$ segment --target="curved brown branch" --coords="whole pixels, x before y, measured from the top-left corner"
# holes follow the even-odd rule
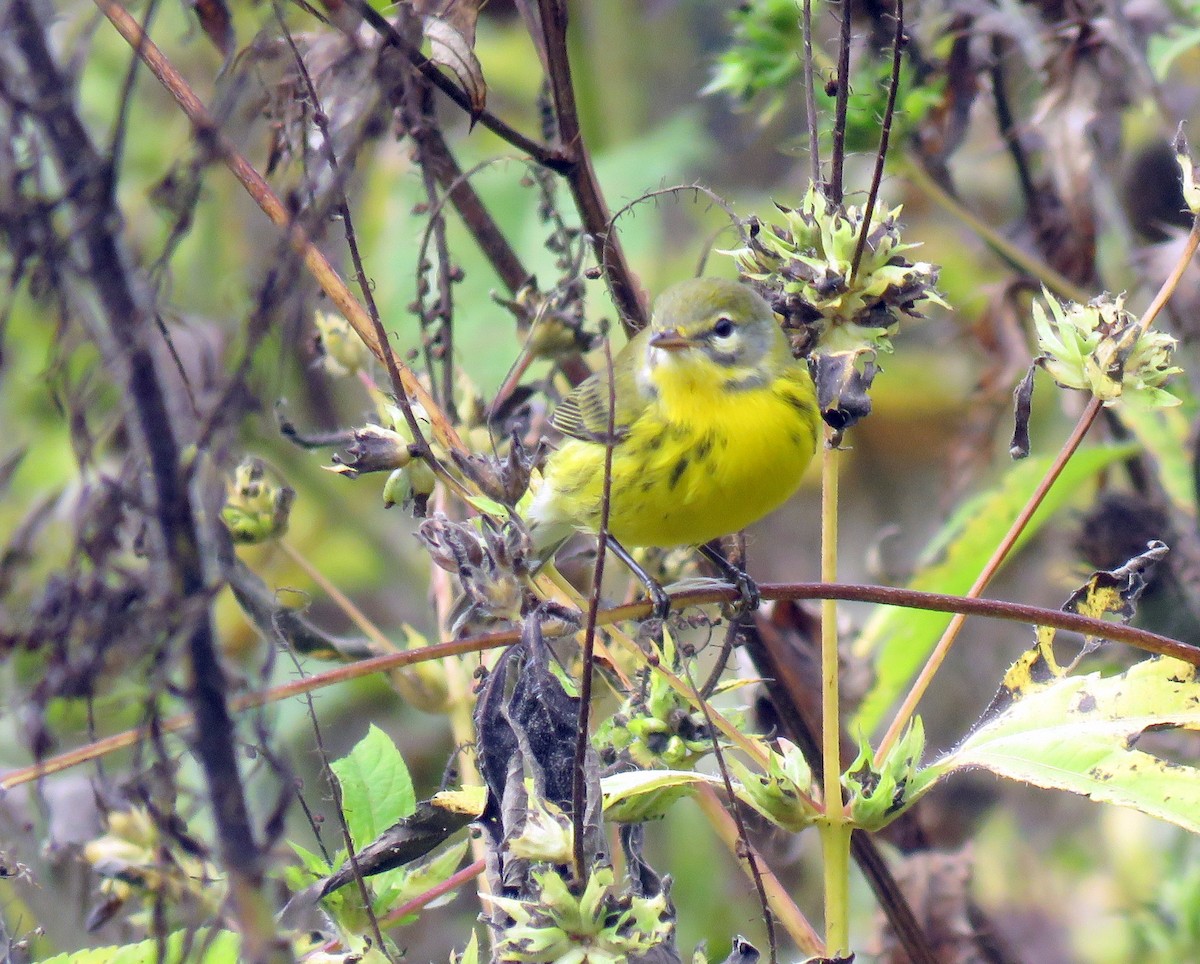
[[[1090,635],[1129,645],[1151,654],[1173,657],[1200,667],[1200,648],[1143,629],[1041,607],[996,600],[977,599],[867,584],[784,583],[759,585],[763,600],[816,600],[825,598],[969,615],[1044,626]],[[229,704],[234,711],[244,711],[349,680],[423,662],[503,647],[519,641],[520,629],[509,629],[368,659],[265,690],[233,698]],[[8,790],[35,779],[61,771],[137,743],[149,737],[149,729],[138,727],[0,776],[0,790]],[[737,602],[740,598],[736,588],[716,587],[671,593],[672,608]],[[650,615],[652,603],[640,602],[599,611],[596,625],[603,626]],[[159,723],[157,732],[174,734],[194,724],[192,715],[182,713]],[[578,631],[577,624],[552,621],[542,628],[547,637],[570,635]]]
[[[444,447],[466,451],[451,422],[412,371],[392,351],[381,334],[382,329],[354,296],[342,278],[294,220],[284,205],[259,173],[223,136],[215,119],[155,44],[143,32],[140,26],[117,0],[93,0],[129,45],[135,48],[145,64],[182,109],[193,125],[198,141],[225,164],[271,221],[286,231],[289,243],[302,256],[309,271],[365,344],[399,381],[398,400],[403,404],[406,396],[411,396],[426,409],[436,438]]]
[[[142,463],[143,496],[156,525],[151,545],[163,571],[161,605],[175,609],[171,631],[185,637],[190,682],[185,695],[196,724],[191,745],[205,775],[221,862],[228,874],[232,903],[244,938],[243,952],[250,961],[272,960],[273,927],[264,910],[262,853],[255,835],[239,771],[233,719],[226,698],[224,676],[213,632],[204,550],[203,514],[194,507],[167,401],[149,345],[154,312],[139,293],[128,257],[118,236],[122,224],[110,175],[110,161],[99,154],[72,103],[73,86],[53,59],[36,12],[29,0],[15,0],[0,26],[0,32],[10,31],[24,70],[4,87],[29,91],[29,108],[70,191],[66,206],[87,279],[96,294],[100,316],[93,328],[107,369],[122,391],[123,421],[136,459]]]
[[[561,171],[567,181],[585,231],[589,235],[596,258],[604,272],[608,286],[626,332],[632,334],[648,325],[648,311],[628,264],[616,234],[610,230],[611,216],[584,141],[575,100],[567,44],[567,3],[563,0],[539,0],[540,19],[548,70],[548,78],[564,165]]]
[[[349,0],[350,4],[381,37],[386,44],[398,50],[421,75],[471,116],[473,123],[478,123],[517,149],[527,154],[539,163],[562,174],[569,163],[557,152],[531,139],[486,110],[475,112],[469,96],[452,81],[431,61],[401,35],[392,24],[364,0]]]

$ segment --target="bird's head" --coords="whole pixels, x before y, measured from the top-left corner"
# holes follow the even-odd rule
[[[748,286],[724,279],[698,278],[676,284],[662,293],[655,303],[649,335],[647,364],[652,381],[654,369],[663,368],[677,374],[691,373],[698,380],[712,380],[723,384],[758,385],[770,378],[780,363],[790,358],[787,342],[768,303]]]

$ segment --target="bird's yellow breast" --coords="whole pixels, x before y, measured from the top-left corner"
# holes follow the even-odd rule
[[[702,543],[739,530],[774,510],[794,492],[814,451],[818,419],[812,385],[803,363],[788,361],[777,376],[760,385],[740,388],[727,370],[692,358],[682,365],[667,359],[644,374],[653,397],[613,449],[609,532],[626,546],[672,546]],[[594,532],[599,527],[603,480],[604,445],[572,438],[552,458],[544,480],[565,521]]]

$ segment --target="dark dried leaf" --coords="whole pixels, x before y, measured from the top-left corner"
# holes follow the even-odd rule
[[[423,31],[431,46],[430,60],[444,66],[454,73],[470,99],[473,116],[477,117],[485,109],[487,90],[480,63],[474,53],[475,29],[480,7],[480,0],[414,0],[413,8],[425,17]]]
[[[231,14],[224,0],[193,0],[192,5],[203,31],[223,57],[227,58],[233,53],[236,43]]]
[[[729,955],[722,964],[756,964],[761,955],[757,948],[742,936],[738,935],[734,939]]]
[[[822,417],[833,428],[840,433],[867,416],[872,409],[868,392],[878,371],[874,351],[867,349],[831,353],[815,356],[815,380]]]
[[[1145,551],[1114,570],[1094,572],[1088,581],[1071,595],[1061,608],[1065,611],[1100,618],[1106,615],[1114,615],[1122,622],[1127,622],[1133,617],[1137,603],[1159,563],[1170,550],[1163,542],[1151,541]]]
[[[432,801],[422,801],[410,816],[404,818],[386,830],[374,841],[362,849],[356,856],[357,865],[364,877],[376,875],[420,859],[475,819],[475,815],[445,808]],[[355,878],[353,865],[348,861],[322,883],[318,896],[323,897]]]
[[[1014,429],[1009,449],[1011,457],[1015,460],[1023,459],[1029,455],[1030,447],[1029,424],[1034,386],[1034,376],[1037,366],[1033,364],[1014,391]]]

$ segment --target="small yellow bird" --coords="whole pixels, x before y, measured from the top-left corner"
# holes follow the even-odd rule
[[[805,362],[796,360],[769,304],[751,288],[732,281],[701,278],[684,281],[664,291],[655,303],[651,325],[631,339],[613,360],[612,383],[606,370],[593,374],[559,403],[551,422],[567,438],[545,464],[542,483],[527,513],[536,553],[546,558],[573,530],[599,531],[610,398],[614,398],[609,535],[624,547],[698,545],[739,530],[774,510],[794,492],[815,450],[820,421],[814,387]]]

